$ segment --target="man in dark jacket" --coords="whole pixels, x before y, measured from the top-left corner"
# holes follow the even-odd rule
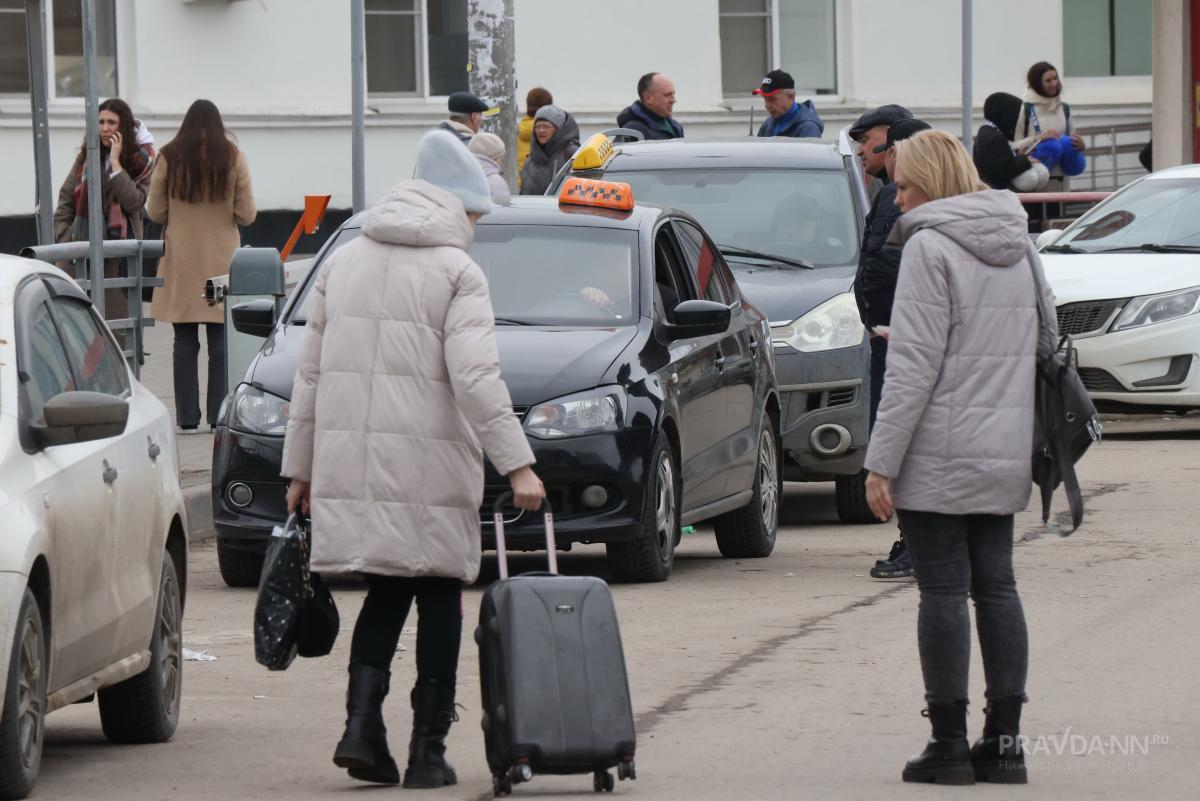
[[[871,356],[870,423],[873,428],[881,394],[886,367],[887,329],[900,263],[900,249],[886,243],[900,212],[895,203],[895,186],[891,181],[887,168],[888,154],[894,143],[930,126],[912,118],[911,112],[901,106],[887,105],[866,112],[850,129],[849,135],[857,143],[865,172],[881,187],[875,196],[865,222],[864,236],[854,289],[862,320],[870,333]],[[912,562],[902,535],[886,559],[878,561],[869,574],[875,578],[899,578],[912,576]]]
[[[456,136],[463,144],[468,144],[482,126],[483,113],[489,110],[489,105],[468,91],[452,93],[448,99],[449,118],[438,126]]]
[[[1014,152],[1012,143],[1015,138],[1016,125],[1022,106],[1022,101],[1014,95],[998,92],[988,96],[984,104],[985,123],[977,132],[974,144],[973,159],[981,178],[992,188],[1031,192],[1044,189],[1050,178],[1050,171],[1026,154]]]
[[[763,78],[761,84],[753,93],[762,97],[768,116],[757,133],[757,137],[786,136],[800,138],[819,138],[823,133],[824,125],[811,100],[806,100],[802,105],[796,102],[795,82],[789,73],[776,69]]]
[[[674,83],[661,73],[651,72],[640,77],[637,87],[639,99],[619,113],[617,120],[618,126],[638,131],[648,140],[664,140],[684,137],[683,126],[671,116],[676,99]]]

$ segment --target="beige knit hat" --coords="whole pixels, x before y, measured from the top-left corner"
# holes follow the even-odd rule
[[[476,133],[468,145],[469,152],[489,158],[499,164],[503,162],[505,155],[505,146],[503,140],[495,134],[487,132]]]

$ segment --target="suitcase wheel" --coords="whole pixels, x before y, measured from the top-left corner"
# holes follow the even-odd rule
[[[593,788],[596,793],[603,792],[612,793],[615,787],[615,782],[611,773],[607,771],[595,771],[594,776]]]
[[[512,794],[512,783],[507,774],[508,773],[497,773],[493,775],[493,793],[496,798]]]
[[[632,760],[625,762],[621,762],[618,766],[618,776],[621,781],[630,780],[636,780],[637,776],[636,767],[636,763]]]

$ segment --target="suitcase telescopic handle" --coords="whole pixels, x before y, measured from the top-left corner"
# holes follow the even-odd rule
[[[514,500],[513,492],[505,492],[498,497],[493,505],[493,519],[495,532],[500,579],[507,579],[509,576],[505,538],[503,508],[505,504]],[[552,509],[548,499],[544,499],[541,509],[546,539],[546,544],[549,572],[553,574],[558,574],[556,547]]]

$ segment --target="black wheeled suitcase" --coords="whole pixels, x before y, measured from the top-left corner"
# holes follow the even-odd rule
[[[544,511],[550,572],[508,577],[502,505],[512,497],[506,494],[496,501],[494,518],[500,577],[484,594],[475,636],[479,648],[485,746],[496,796],[511,794],[513,784],[531,780],[534,774],[592,774],[596,791],[612,791],[615,783],[610,769],[617,768],[620,780],[635,779],[635,732],[628,681],[615,608],[606,582],[595,577],[566,577],[558,575],[552,515],[548,505]]]

